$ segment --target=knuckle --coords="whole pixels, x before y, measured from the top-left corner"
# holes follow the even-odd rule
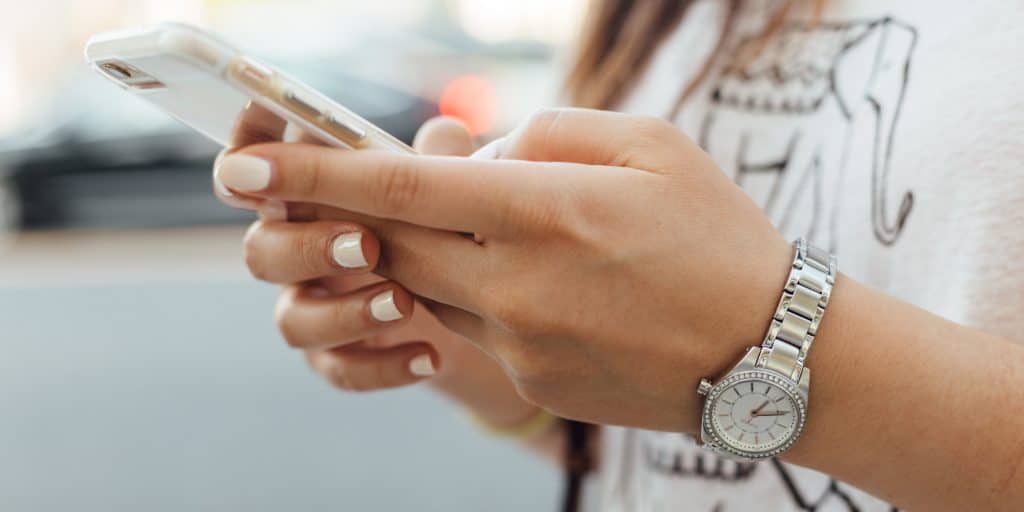
[[[270,276],[270,266],[265,264],[260,242],[262,237],[262,222],[256,222],[247,230],[243,239],[243,255],[245,263],[251,274],[257,279],[267,281]]]
[[[283,339],[288,346],[292,348],[299,349],[304,347],[304,344],[300,335],[293,322],[289,321],[288,315],[283,315],[278,318],[277,325],[279,331]]]
[[[282,338],[289,347],[297,349],[303,348],[303,344],[300,337],[293,324],[286,320],[280,320],[277,325]]]
[[[675,137],[678,131],[676,127],[666,120],[655,117],[644,116],[634,118],[632,122],[632,131],[640,140],[646,140],[658,143],[664,142]]]
[[[543,145],[548,139],[559,123],[559,119],[567,112],[565,109],[551,108],[542,108],[531,114],[523,124],[516,142],[516,152],[523,153],[530,153],[530,148]]]
[[[296,180],[295,190],[300,197],[313,198],[320,196],[320,188],[324,180],[325,173],[329,172],[329,164],[326,156],[319,151],[315,152],[306,152],[307,156],[302,161],[301,172],[293,174],[302,178]]]
[[[351,392],[358,393],[362,393],[374,390],[376,387],[368,379],[360,377],[356,371],[354,371],[346,365],[342,365],[339,377],[343,384],[343,388]]]
[[[396,215],[406,210],[419,194],[422,184],[419,175],[405,158],[391,158],[384,164],[376,175],[375,189],[378,195],[377,200],[379,205],[387,214]]]
[[[538,201],[529,207],[520,207],[519,217],[526,217],[521,219],[522,225],[535,226],[542,232],[561,235],[572,226],[572,219],[569,214],[571,210],[567,208],[563,199],[558,201]]]
[[[328,315],[328,323],[331,330],[338,331],[352,331],[358,321],[363,320],[362,324],[367,324],[364,314],[354,314],[353,309],[344,301],[336,301],[331,304]]]
[[[343,360],[338,360],[331,369],[328,377],[332,385],[340,389],[348,391],[357,391],[351,376],[347,363]]]
[[[274,322],[286,344],[293,348],[303,348],[302,338],[293,317],[291,313],[293,308],[294,303],[291,294],[287,292],[283,292],[280,296],[274,310]]]
[[[297,255],[299,259],[298,263],[306,276],[316,276],[324,272],[325,268],[325,257],[326,247],[324,243],[323,238],[317,230],[311,229],[306,229],[301,231],[294,241],[293,254]]]

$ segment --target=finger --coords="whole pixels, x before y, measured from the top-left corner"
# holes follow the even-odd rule
[[[253,224],[247,232],[243,242],[246,264],[255,277],[268,282],[288,284],[326,276],[368,273],[376,266],[380,253],[380,244],[375,235],[364,227],[355,224],[330,221],[319,221],[299,224],[274,221],[260,221]]]
[[[427,299],[421,298],[422,303],[445,327],[478,345],[483,346],[487,341],[486,332],[487,324],[480,316],[457,307]]]
[[[276,222],[256,222],[247,232],[244,243],[246,263],[254,276],[265,281],[284,284],[300,282],[327,276],[374,272],[401,283],[415,294],[476,311],[478,307],[479,284],[486,275],[489,265],[485,247],[457,234],[396,222],[385,222],[377,218],[372,232],[361,226],[345,222],[317,221],[306,223]],[[450,279],[451,275],[459,275],[461,279]]]
[[[258,210],[265,201],[265,199],[259,197],[246,195],[240,193],[236,194],[221,183],[214,172],[211,177],[214,194],[220,201],[231,207],[248,210]],[[217,169],[225,156],[230,153],[231,149],[223,149],[217,156],[214,162],[213,167],[214,171]]]
[[[257,103],[250,101],[241,111],[229,137],[229,147],[219,153],[214,163],[215,170],[226,155],[248,145],[283,140],[287,122],[279,116]],[[251,210],[264,210],[262,217],[270,219],[285,220],[284,203],[278,202],[265,205],[266,201],[262,198],[231,191],[218,180],[214,172],[213,181],[215,196],[227,205],[237,208]]]
[[[288,121],[254,101],[250,101],[242,110],[231,133],[230,140],[230,148],[237,149],[253,144],[282,141],[288,125]]]
[[[342,296],[333,296],[315,287],[301,286],[291,286],[284,290],[280,296],[275,311],[276,322],[286,342],[294,348],[309,349],[313,348],[322,349],[346,345],[369,337],[402,324],[411,316],[414,306],[414,302],[409,292],[393,282],[384,282],[353,291]]]
[[[524,165],[518,162],[483,161],[466,158],[410,155],[379,151],[347,151],[299,144],[270,144],[253,146],[224,158],[216,171],[219,179],[230,189],[288,201],[312,202],[379,217],[400,220],[425,226],[463,232],[495,233],[528,216],[522,211],[555,202],[548,180],[552,174],[540,164]]]
[[[447,117],[436,117],[427,121],[417,133],[413,146],[421,154],[464,156],[474,152],[476,145],[474,139],[466,126],[455,118]],[[310,203],[296,203],[289,206],[287,220],[298,221],[307,221],[317,219],[324,220],[328,219],[343,220],[369,225],[371,217],[331,207],[326,207]],[[306,136],[300,142],[318,143],[318,141]]]
[[[563,108],[543,110],[535,114],[492,147],[487,147],[487,152],[498,158],[555,162],[570,162],[631,168],[660,172],[685,164],[693,154],[702,155],[703,151],[669,122],[659,118],[624,114],[615,112],[587,109]]]
[[[336,387],[351,391],[364,391],[393,388],[411,384],[432,376],[439,370],[439,358],[436,352],[427,342],[411,342],[387,348],[367,348],[356,346],[342,347],[326,351],[307,351],[306,356],[311,367],[326,380]]]
[[[427,121],[417,132],[413,145],[414,149],[423,154],[459,156],[467,156],[473,153],[477,147],[473,137],[466,126],[460,121],[451,117],[436,117]]]

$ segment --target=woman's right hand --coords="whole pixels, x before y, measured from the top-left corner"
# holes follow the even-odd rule
[[[266,238],[246,237],[246,261],[254,275],[263,280],[284,284],[276,309],[276,322],[289,346],[303,351],[311,367],[328,382],[339,389],[362,392],[398,387],[426,381],[488,423],[500,426],[516,425],[531,417],[538,410],[519,396],[512,382],[497,363],[474,345],[448,329],[398,284],[370,273],[379,254],[373,232],[357,227],[358,219],[348,212],[329,208],[300,205],[276,205],[271,208],[231,193],[215,183],[215,194],[228,205],[261,210],[265,233],[267,223],[278,223],[284,236],[288,223],[280,222],[285,215],[292,222],[321,222],[325,228],[345,232],[359,231],[366,264],[362,269],[340,269],[331,262],[309,262],[301,268],[290,269],[254,258],[260,244],[276,243]],[[473,139],[463,125],[450,119],[439,118],[427,122],[417,135],[414,145],[420,153],[466,156],[475,150]],[[258,137],[251,141],[240,141],[232,151],[263,139]]]

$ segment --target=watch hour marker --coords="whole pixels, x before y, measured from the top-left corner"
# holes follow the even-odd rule
[[[738,390],[737,388],[733,388],[733,390],[738,398],[742,396]]]
[[[750,389],[751,393],[754,393],[754,383],[752,382],[750,382]]]

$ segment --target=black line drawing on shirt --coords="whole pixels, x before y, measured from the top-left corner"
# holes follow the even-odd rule
[[[848,512],[860,512],[861,509],[850,494],[842,488],[842,484],[834,479],[829,480],[827,487],[820,491],[817,498],[811,499],[805,496],[805,490],[801,490],[785,465],[776,459],[770,459],[773,465],[794,502],[800,509],[809,512],[813,512],[826,505],[831,501],[837,500],[843,504]],[[899,508],[891,507],[890,512],[898,512]]]
[[[757,463],[732,461],[708,452],[696,451],[668,450],[651,444],[645,443],[643,452],[646,465],[651,469],[662,474],[675,477],[692,477],[710,480],[737,482],[748,480],[758,468]]]
[[[892,204],[888,182],[895,134],[907,89],[911,62],[918,36],[915,27],[888,17],[869,21],[787,25],[757,52],[752,45],[762,45],[756,37],[740,42],[734,55],[755,55],[751,58],[731,60],[712,84],[711,106],[700,130],[699,143],[741,186],[760,180],[770,180],[766,195],[756,198],[782,232],[801,234],[835,251],[841,201],[849,196],[843,180],[860,170],[848,167],[852,158],[867,150],[870,176],[871,227],[878,242],[891,246],[899,237],[913,208],[913,192],[903,190]],[[870,141],[855,145],[857,127],[871,127]],[[867,115],[871,122],[857,122]],[[842,219],[847,223],[861,219]]]

